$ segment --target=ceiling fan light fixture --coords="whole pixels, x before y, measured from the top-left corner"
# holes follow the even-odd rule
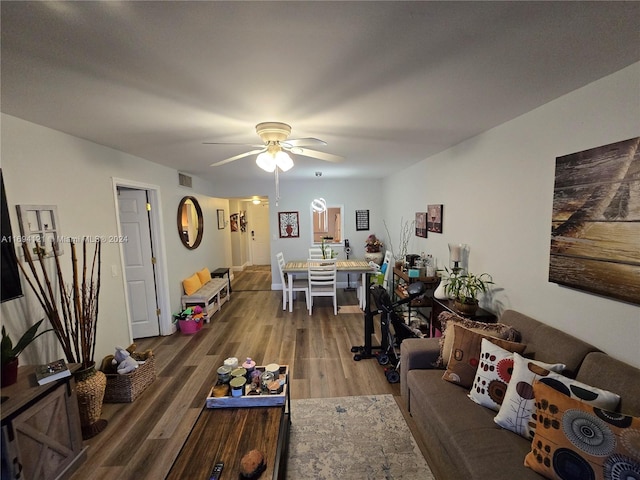
[[[265,171],[270,172],[274,172],[276,165],[276,161],[270,153],[266,152],[261,152],[256,158],[256,163],[259,167]]]
[[[293,161],[289,155],[281,150],[276,153],[275,158],[275,164],[284,172],[290,170],[294,165]]]

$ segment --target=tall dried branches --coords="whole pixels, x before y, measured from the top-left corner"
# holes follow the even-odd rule
[[[71,286],[65,283],[58,254],[54,252],[57,285],[59,290],[59,296],[55,292],[45,265],[42,249],[36,249],[41,270],[39,274],[27,245],[23,244],[23,252],[31,274],[30,276],[21,261],[17,263],[50,321],[68,362],[73,363],[82,363],[83,367],[89,367],[94,361],[98,315],[98,303],[100,288],[101,262],[101,242],[97,241],[94,252],[89,277],[87,269],[87,240],[83,238],[82,249],[82,274],[79,278],[78,263],[75,241],[71,243],[71,255],[73,276]]]

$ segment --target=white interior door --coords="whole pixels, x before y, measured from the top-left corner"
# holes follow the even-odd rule
[[[133,338],[156,336],[160,334],[153,255],[149,219],[149,213],[147,209],[147,191],[118,187],[118,203],[120,222],[122,235],[127,236],[127,242],[123,243],[125,274],[129,303],[129,312],[132,330]]]
[[[251,260],[253,265],[271,265],[270,250],[269,206],[250,204],[248,208],[248,228],[250,236],[250,240]]]

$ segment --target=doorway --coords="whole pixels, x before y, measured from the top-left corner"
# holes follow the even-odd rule
[[[252,265],[271,265],[270,247],[269,204],[263,204],[255,205],[249,202],[248,207],[249,229],[249,252]]]
[[[171,312],[169,304],[168,283],[159,192],[159,187],[120,179],[113,179],[114,193],[119,237],[128,239],[119,244],[121,264],[130,337],[132,339],[172,334],[174,330],[171,320]]]

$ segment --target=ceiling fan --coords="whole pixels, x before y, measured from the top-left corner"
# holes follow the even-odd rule
[[[293,161],[287,152],[331,162],[340,162],[345,159],[340,156],[307,148],[309,146],[324,146],[327,142],[314,138],[287,139],[291,132],[291,126],[281,122],[263,122],[256,125],[256,132],[264,143],[262,145],[258,144],[204,142],[204,144],[231,145],[244,145],[253,147],[256,149],[211,164],[211,166],[220,166],[251,155],[257,154],[256,163],[259,167],[268,172],[274,172],[277,168],[285,172],[294,166]]]

